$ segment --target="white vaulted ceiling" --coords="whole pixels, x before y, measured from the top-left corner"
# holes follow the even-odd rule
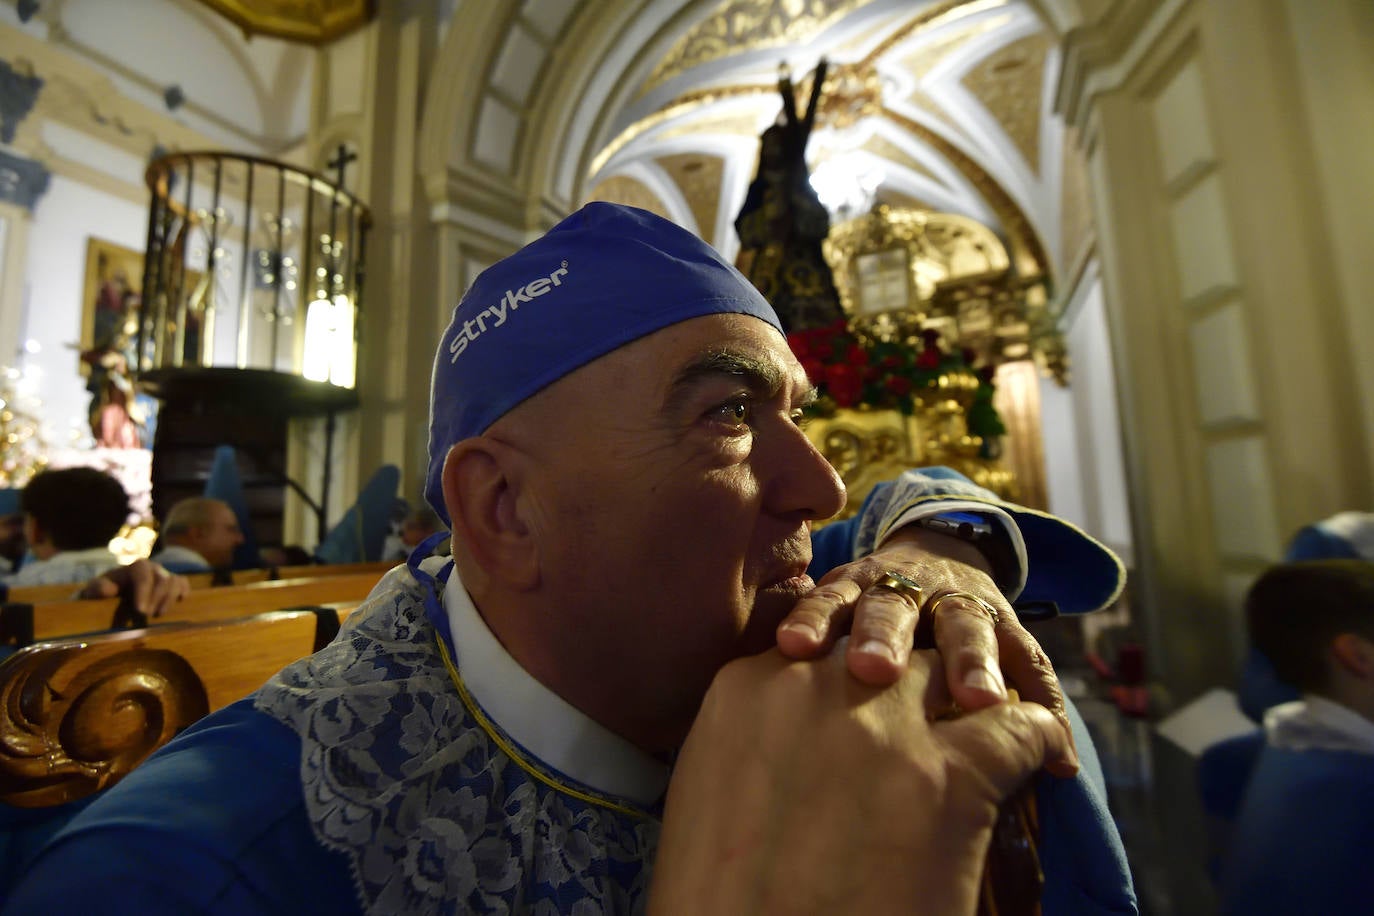
[[[823,55],[834,64],[866,63],[881,77],[882,114],[866,122],[858,149],[843,147],[821,121],[808,151],[813,173],[831,159],[881,173],[880,201],[960,213],[984,223],[1002,235],[1025,270],[1034,266],[1064,278],[1092,242],[1081,156],[1051,105],[1059,67],[1055,35],[1026,0],[582,0],[530,0],[504,9],[470,0],[454,14],[466,34],[452,35],[442,51],[426,119],[432,167],[440,149],[454,194],[480,209],[492,184],[478,178],[498,175],[546,210],[566,209],[597,196],[654,208],[697,231],[729,254],[736,244],[732,223],[755,167],[759,134],[778,114],[777,70],[785,65],[800,84]]]

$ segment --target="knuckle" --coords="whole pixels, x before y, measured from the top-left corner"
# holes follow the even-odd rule
[[[901,638],[905,637],[909,628],[901,615],[867,614],[857,622],[855,629],[868,638],[878,638],[888,643],[895,644]]]
[[[804,601],[798,605],[804,604],[809,607],[813,607],[822,602],[843,603],[846,599],[847,589],[838,581],[819,585],[809,593]]]

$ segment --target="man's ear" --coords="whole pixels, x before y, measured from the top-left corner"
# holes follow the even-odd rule
[[[1336,663],[1351,674],[1366,679],[1374,679],[1374,642],[1354,633],[1343,633],[1336,637],[1330,645],[1330,652]]]
[[[476,561],[486,575],[513,588],[526,589],[539,584],[538,540],[520,512],[522,475],[518,455],[506,445],[477,436],[458,443],[448,451],[441,476],[443,496],[450,517],[456,555],[458,545]]]

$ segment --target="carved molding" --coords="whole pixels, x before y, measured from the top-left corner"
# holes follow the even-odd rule
[[[20,807],[45,807],[84,797],[114,784],[159,747],[209,711],[206,690],[191,666],[180,655],[166,650],[131,649],[121,640],[105,644],[39,645],[22,650],[6,661],[0,694],[0,801]]]
[[[42,163],[10,155],[0,150],[0,202],[15,204],[31,212],[39,198],[47,189],[51,175]]]
[[[1067,124],[1083,129],[1087,122],[1093,98],[1098,94],[1116,87],[1125,76],[1128,68],[1119,66],[1154,31],[1147,26],[1171,19],[1187,0],[1115,0],[1092,24],[1071,29],[1063,40],[1060,73],[1055,98],[1055,111],[1062,115]]]
[[[31,72],[25,73],[12,67],[8,61],[0,60],[0,141],[8,144],[13,142],[19,122],[33,109],[44,80]]]

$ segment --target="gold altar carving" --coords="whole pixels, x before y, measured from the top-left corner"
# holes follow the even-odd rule
[[[843,479],[848,492],[846,506],[835,518],[848,518],[857,512],[872,487],[914,467],[944,465],[959,471],[976,483],[1012,500],[1019,496],[1013,474],[995,459],[982,457],[983,439],[968,434],[961,397],[975,385],[971,379],[951,379],[948,387],[959,389],[960,399],[934,394],[922,400],[914,414],[906,415],[895,409],[839,409],[831,416],[808,419],[805,432]]]
[[[989,365],[1029,358],[1063,384],[1067,376],[1066,351],[1049,309],[1045,278],[1039,274],[1021,275],[1014,269],[1003,243],[991,229],[972,219],[959,215],[878,205],[869,213],[833,227],[824,246],[843,305],[856,331],[877,340],[914,341],[924,329],[937,329],[948,345],[972,351],[979,363]]]
[[[919,375],[902,410],[878,408],[883,400],[868,393],[853,406],[853,396],[836,404],[808,423],[807,434],[846,481],[850,497],[843,516],[855,512],[873,485],[915,466],[946,465],[1006,498],[1017,499],[1024,488],[1001,459],[1001,441],[995,436],[986,440],[970,431],[970,411],[989,410],[987,385],[979,406],[980,379],[972,370],[979,367],[985,382],[1003,364],[1035,358],[1044,368],[1063,378],[1064,347],[1049,318],[1043,277],[1018,275],[1001,240],[991,229],[965,216],[880,206],[867,215],[834,226],[824,246],[848,320],[847,339],[872,354],[892,353],[894,345],[910,352],[939,348],[941,359],[924,362],[939,374]],[[1038,492],[1043,469],[1019,466],[1031,492]],[[976,429],[1002,431],[1001,423],[981,414]],[[792,343],[804,357],[808,341]],[[859,371],[865,370],[864,354],[857,353]]]

